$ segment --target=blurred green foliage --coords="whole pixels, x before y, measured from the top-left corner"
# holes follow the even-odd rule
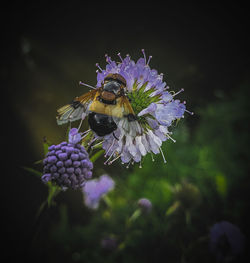
[[[192,128],[188,121],[181,121],[173,128],[175,143],[169,140],[162,145],[168,163],[164,163],[160,154],[154,157],[154,162],[149,154],[142,162],[142,169],[136,165],[127,169],[122,165],[116,164],[114,174],[110,174],[116,183],[116,188],[103,199],[98,210],[94,211],[87,209],[82,200],[82,207],[84,214],[81,222],[75,222],[70,217],[70,206],[58,201],[58,206],[50,208],[49,212],[52,216],[57,209],[56,216],[44,226],[46,230],[37,241],[37,245],[34,249],[37,258],[42,258],[47,262],[156,262],[162,260],[169,262],[214,262],[214,258],[209,251],[209,241],[208,237],[210,227],[219,220],[227,220],[237,225],[247,234],[246,226],[249,219],[246,213],[247,207],[245,200],[249,194],[248,187],[249,183],[248,172],[249,155],[247,145],[249,141],[247,124],[249,120],[247,93],[247,88],[243,87],[234,93],[195,111],[196,115],[190,118],[198,118],[197,126]],[[130,219],[137,209],[137,200],[142,197],[147,198],[153,203],[153,211],[149,215],[137,214],[132,221]],[[101,246],[101,239],[111,237],[116,240],[116,245],[110,249],[106,249]]]

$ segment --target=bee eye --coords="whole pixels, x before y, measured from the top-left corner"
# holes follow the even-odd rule
[[[117,81],[108,81],[108,82],[104,84],[104,88],[102,88],[106,91],[114,93],[114,94],[118,94],[120,90],[121,86]]]

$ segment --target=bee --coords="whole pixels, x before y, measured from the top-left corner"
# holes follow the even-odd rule
[[[60,125],[66,123],[70,121],[74,121],[82,118],[87,111],[89,112],[88,117],[88,122],[91,129],[99,136],[103,136],[113,133],[117,128],[117,120],[124,118],[126,118],[128,122],[136,121],[136,116],[132,107],[126,94],[126,81],[120,74],[114,73],[116,74],[108,74],[105,78],[101,86],[101,87],[91,90],[79,97],[76,97],[71,104],[66,105],[58,109],[57,123]]]

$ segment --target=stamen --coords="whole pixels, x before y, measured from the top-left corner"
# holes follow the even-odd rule
[[[81,134],[84,135],[80,138],[82,139],[86,137],[89,133],[91,130],[90,128],[89,130],[88,130]]]
[[[88,146],[89,146],[99,138],[95,138],[91,140],[88,144]]]
[[[112,142],[105,155],[103,156],[106,157],[107,157],[109,152],[113,146],[115,141],[115,137]]]
[[[102,73],[103,69],[98,65],[100,64],[96,63],[96,66]]]
[[[173,94],[173,97],[180,93],[184,91],[184,88],[181,89],[177,92]]]
[[[82,117],[78,127],[78,131],[79,131],[83,121],[83,119]]]
[[[149,57],[148,61],[146,65],[149,66],[149,63],[152,58],[152,56],[149,56]]]
[[[187,110],[184,110],[191,115],[194,115],[194,112],[191,112]]]
[[[153,163],[155,160],[153,156],[152,152],[150,152],[152,161]]]
[[[175,141],[169,134],[166,134],[169,139],[170,139],[175,143],[176,143],[176,139]]]
[[[92,146],[91,145],[91,149],[93,149],[103,143],[103,141],[101,141],[96,144]]]
[[[96,89],[96,87],[94,87],[85,83],[84,84],[81,80],[79,83],[79,85],[80,85],[88,87],[94,89]]]
[[[125,56],[129,58],[129,62],[130,60],[130,55],[128,54]]]
[[[104,163],[104,165],[106,165],[112,157],[116,151],[116,148],[109,157]]]
[[[140,160],[139,168],[142,168],[142,164]]]
[[[120,52],[117,54],[121,61],[122,63],[123,61],[123,60],[121,56]]]
[[[142,51],[144,57],[145,63],[146,65],[146,57],[145,50],[144,49],[140,50]]]
[[[118,156],[113,159],[113,160],[108,163],[108,165],[110,165],[119,158],[120,158],[121,154],[118,155]]]
[[[111,61],[112,63],[111,58],[112,57],[110,57],[106,54],[105,53],[106,61],[107,62],[111,65]]]
[[[159,148],[163,158],[164,163],[166,163],[166,160],[162,150],[161,147]]]
[[[128,169],[130,165],[131,161],[129,161],[128,165],[125,167]]]

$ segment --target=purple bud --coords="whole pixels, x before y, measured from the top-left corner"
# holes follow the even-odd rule
[[[150,202],[151,201],[145,198],[142,198],[138,200],[138,206],[141,208],[142,212],[147,213],[149,213],[151,211],[152,207],[152,203]]]
[[[57,171],[61,174],[65,173],[65,168],[63,167],[61,168]]]
[[[63,162],[62,161],[58,161],[56,164],[56,166],[60,168],[61,167],[63,167]]]
[[[53,179],[55,179],[59,178],[60,174],[58,173],[53,173]]]
[[[67,154],[70,154],[74,152],[74,148],[72,147],[66,147],[66,150]]]
[[[88,168],[92,170],[93,168],[93,163],[92,162],[88,162]]]
[[[67,146],[62,146],[61,149],[62,152],[66,152]]]
[[[72,165],[72,161],[73,160],[69,159],[65,161],[64,164],[67,168],[68,167]]]
[[[61,177],[63,180],[67,180],[69,176],[67,175],[69,174],[64,173],[66,174],[62,174]]]
[[[82,173],[81,169],[80,168],[76,168],[75,171],[76,176],[77,175],[81,175]]]
[[[82,160],[86,158],[86,155],[80,152],[79,155],[79,159]]]
[[[73,164],[74,167],[79,167],[81,164],[81,162],[79,161],[74,161]]]
[[[55,150],[51,150],[53,151],[48,152],[46,156],[51,156],[55,154]]]
[[[42,180],[45,184],[46,183],[51,179],[51,174],[45,174],[42,176]]]
[[[50,145],[52,146],[48,147],[48,150],[51,151],[55,149],[55,145]]]
[[[90,171],[88,171],[85,176],[86,179],[88,179],[92,178],[92,172]]]
[[[61,147],[60,143],[59,145],[56,145],[54,149],[56,151],[60,149]]]
[[[65,153],[60,153],[58,156],[59,159],[62,160],[66,160],[67,158],[67,154]]]
[[[71,154],[71,158],[73,161],[77,161],[79,159],[79,155],[77,154]]]
[[[62,150],[59,150],[55,152],[56,155],[60,155],[58,154],[62,153]]]
[[[78,149],[74,149],[74,153],[79,154],[80,152],[80,150]]]
[[[70,173],[74,173],[74,168],[72,167],[68,168],[66,168],[67,173],[72,174]]]
[[[81,163],[84,168],[87,168],[89,166],[89,162],[85,159],[80,161],[82,162]]]
[[[56,163],[57,159],[55,156],[49,156],[48,159],[48,163],[52,164],[55,163]]]
[[[53,173],[57,171],[57,167],[54,165],[50,167],[50,172]]]

